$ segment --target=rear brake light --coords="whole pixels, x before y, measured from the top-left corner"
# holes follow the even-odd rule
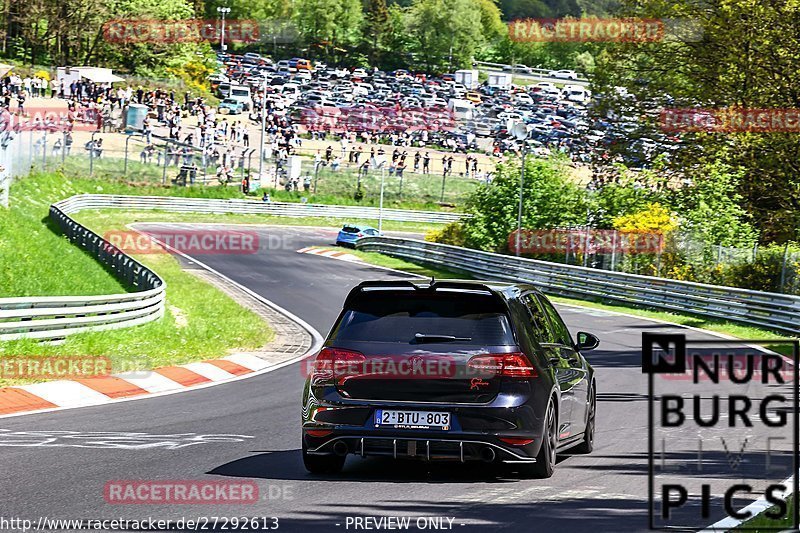
[[[363,233],[359,232],[357,235],[357,237],[361,238],[362,236],[363,238]]]
[[[324,437],[329,435],[332,434],[333,430],[306,430],[306,434],[312,437]]]
[[[523,446],[532,443],[535,439],[517,438],[500,438],[499,440],[507,444],[517,446]]]
[[[503,370],[502,375],[509,377],[538,377],[536,370],[532,365],[527,357],[522,353],[511,353],[505,355],[503,359]]]
[[[498,376],[517,378],[529,378],[538,377],[538,373],[524,353],[518,352],[515,353],[478,355],[470,359],[468,366],[470,371],[481,375]]]
[[[337,384],[342,384],[348,377],[361,374],[366,360],[365,356],[361,352],[336,348],[324,348],[317,356],[314,362],[311,376],[312,382],[318,384],[321,382],[331,382],[335,380]]]

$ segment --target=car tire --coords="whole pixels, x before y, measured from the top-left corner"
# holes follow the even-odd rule
[[[307,471],[313,474],[335,474],[341,472],[347,456],[341,456],[333,454],[323,455],[312,455],[308,453],[307,446],[305,439],[302,439],[302,455],[304,465]]]
[[[558,434],[558,428],[557,415],[552,400],[548,404],[545,420],[544,438],[538,454],[536,458],[536,462],[530,465],[526,465],[523,473],[530,477],[541,478],[548,478],[553,475],[555,468],[557,454],[556,453]]]
[[[593,385],[589,392],[590,399],[589,403],[586,428],[584,434],[584,440],[574,448],[575,453],[582,454],[588,454],[592,452],[594,447],[595,422],[596,414],[596,397],[595,388]]]

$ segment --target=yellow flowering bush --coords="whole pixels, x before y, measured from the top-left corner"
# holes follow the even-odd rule
[[[640,233],[659,233],[665,235],[676,229],[679,226],[677,220],[670,211],[659,203],[651,203],[643,210],[619,216],[613,219],[613,228],[621,232]]]

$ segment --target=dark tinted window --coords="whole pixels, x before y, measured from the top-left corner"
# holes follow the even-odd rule
[[[551,343],[556,342],[554,333],[551,328],[546,316],[545,312],[540,303],[532,294],[524,295],[522,299],[528,311],[533,329],[535,333],[535,340],[540,343]]]
[[[548,300],[544,297],[539,298],[549,318],[554,330],[556,338],[556,342],[569,346],[573,346],[572,338],[567,327],[556,310]]]
[[[348,233],[356,234],[360,232],[359,228],[355,227],[348,226],[344,226],[342,229],[343,232]]]
[[[514,345],[515,341],[502,303],[496,296],[458,292],[440,291],[432,293],[423,293],[408,291],[377,291],[364,293],[347,309],[334,333],[333,340],[346,341],[365,341],[414,343],[416,333],[427,335],[446,335],[471,339],[455,341],[460,345]]]

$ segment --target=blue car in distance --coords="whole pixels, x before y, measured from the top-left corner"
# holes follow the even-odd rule
[[[339,232],[336,241],[336,246],[344,246],[355,247],[356,243],[360,238],[365,237],[380,236],[383,234],[378,230],[367,225],[345,224]]]
[[[226,110],[228,114],[241,114],[244,110],[244,106],[242,102],[236,99],[232,98],[225,98],[219,105],[219,111]]]

